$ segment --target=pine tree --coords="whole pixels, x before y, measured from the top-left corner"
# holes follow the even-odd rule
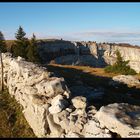
[[[14,43],[12,47],[12,49],[13,55],[17,57],[18,56],[22,56],[20,57],[26,58],[26,50],[29,44],[28,38],[25,38],[25,36],[26,34],[21,26],[19,26],[19,30],[18,28],[16,35],[15,33],[15,38],[17,39]]]
[[[6,52],[7,51],[6,46],[6,44],[4,36],[0,30],[0,51],[2,52]]]
[[[2,56],[2,52],[6,52],[6,45],[4,36],[0,30],[0,58],[1,72],[1,76],[0,87],[0,91],[3,91],[4,90],[3,79],[3,65]]]
[[[36,38],[36,37],[33,33],[33,36],[30,42],[30,44],[27,49],[27,57],[28,61],[34,62],[38,62],[36,63],[40,62],[40,58],[38,52],[38,48]]]
[[[25,36],[26,34],[21,26],[19,26],[19,28],[17,32],[16,34],[15,32],[15,36],[17,40],[21,40],[25,39]]]
[[[117,49],[116,53],[117,59],[116,64],[119,64],[123,62],[123,60],[119,51]]]
[[[129,61],[130,60],[124,61],[123,59],[120,52],[117,50],[116,53],[117,59],[115,65],[119,67],[126,67],[128,65]]]
[[[110,72],[122,74],[127,75],[131,74],[129,75],[135,75],[136,73],[137,72],[128,65],[129,61],[128,59],[127,61],[123,60],[123,59],[120,52],[117,50],[116,53],[117,58],[116,63],[112,64],[114,65],[110,65],[106,67],[105,68],[105,72]]]

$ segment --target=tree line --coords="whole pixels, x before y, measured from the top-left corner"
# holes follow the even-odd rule
[[[37,44],[37,40],[35,34],[33,34],[31,39],[26,38],[26,34],[22,27],[20,25],[19,27],[16,33],[15,32],[15,37],[16,39],[12,45],[11,46],[10,50],[7,50],[7,47],[5,39],[3,34],[0,30],[0,50],[3,54],[4,53],[8,51],[15,57],[20,56],[24,58],[28,61],[36,63],[40,63],[41,61],[41,59],[38,52],[38,48],[39,46]]]

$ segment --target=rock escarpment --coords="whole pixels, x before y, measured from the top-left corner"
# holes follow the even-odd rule
[[[113,64],[116,60],[116,53],[115,55],[116,50],[119,50],[124,60],[130,60],[129,64],[131,68],[135,69],[137,71],[135,72],[140,72],[140,48],[135,46],[132,46],[124,44],[112,44],[106,43],[86,42],[77,42],[63,41],[59,41],[55,40],[57,41],[42,42],[44,41],[38,43],[40,47],[39,48],[40,55],[44,63],[47,62],[51,62],[49,61],[54,60],[54,62],[60,64],[79,65],[86,65],[96,67],[103,67],[109,64]]]
[[[120,136],[125,137],[129,136],[130,132],[140,133],[139,123],[140,107],[138,106],[130,106],[126,104],[112,104],[108,106],[102,107],[98,112],[94,106],[88,106],[86,98],[81,96],[71,97],[71,93],[68,88],[63,78],[58,78],[52,73],[48,72],[46,68],[37,65],[30,62],[26,62],[20,57],[16,58],[12,58],[10,53],[1,54],[3,58],[4,74],[4,85],[9,89],[9,94],[15,98],[23,107],[23,113],[26,119],[37,137],[98,137],[112,137],[112,132],[116,133]],[[132,117],[136,118],[132,125],[137,124],[137,126],[130,128],[129,134],[122,128],[129,128],[130,123],[126,122],[127,120],[132,122]],[[112,130],[113,121],[117,121],[116,122],[117,127],[122,127],[121,132],[117,128]],[[121,114],[125,120],[125,123],[115,116],[119,113]],[[110,116],[114,116],[111,122],[107,122],[110,120]],[[126,109],[126,106],[133,108],[131,109]],[[112,110],[115,106],[116,108],[113,112]],[[102,118],[102,113],[106,117]],[[137,137],[140,137],[138,134]]]
[[[117,133],[118,134],[122,137],[140,137],[140,107],[132,105],[126,104],[127,103],[122,103],[118,104],[116,103],[114,104],[109,104],[111,105],[101,107],[99,111],[96,115],[101,124],[103,125],[113,132]]]

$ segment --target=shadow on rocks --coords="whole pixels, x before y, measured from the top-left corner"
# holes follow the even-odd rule
[[[89,105],[93,105],[98,109],[102,106],[114,103],[126,103],[134,105],[139,105],[140,107],[140,101],[139,103],[140,97],[140,88],[134,87],[129,87],[125,84],[119,83],[119,82],[115,84],[115,86],[109,84],[112,79],[112,78],[105,77],[101,76],[94,75],[87,72],[83,72],[82,70],[78,70],[73,68],[66,68],[52,65],[48,65],[46,66],[49,71],[55,73],[53,74],[59,77],[63,77],[65,80],[67,85],[71,92],[72,97],[79,96],[83,96],[87,98],[87,102]]]

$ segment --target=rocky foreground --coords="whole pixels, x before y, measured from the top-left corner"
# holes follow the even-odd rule
[[[50,73],[45,67],[41,67],[33,63],[24,61],[21,57],[16,58],[12,58],[10,53],[2,54],[3,58],[4,72],[4,85],[9,89],[9,94],[15,98],[23,107],[23,113],[26,119],[37,137],[86,137],[113,137],[115,134],[119,137],[140,137],[140,106],[132,105],[125,103],[114,103],[103,106],[97,111],[96,107],[87,103],[87,98],[83,96],[78,95],[74,97],[71,96],[71,93],[66,84],[64,79],[56,77],[54,73]],[[126,76],[121,76],[119,77],[115,77],[110,81],[110,85],[117,86],[115,81],[124,82],[125,84],[140,85],[140,82],[132,77]]]

